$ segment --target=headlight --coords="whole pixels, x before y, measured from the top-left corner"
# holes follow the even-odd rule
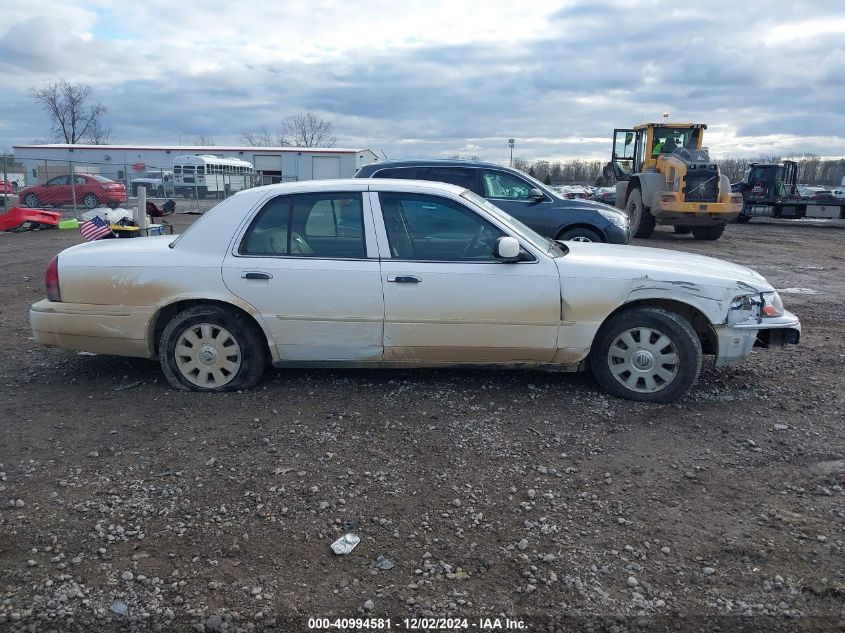
[[[739,296],[734,298],[729,308],[734,311],[746,311],[750,312],[752,308],[751,296]]]
[[[758,293],[738,296],[733,299],[730,305],[729,321],[736,322],[750,318],[758,319],[779,317],[784,314],[784,310],[782,300],[777,292],[770,292],[766,293]]]
[[[621,212],[610,210],[599,209],[598,212],[600,214],[609,221],[620,228],[627,229],[629,223],[627,215]]]
[[[763,317],[781,317],[784,313],[784,308],[782,300],[778,292],[763,293],[763,300],[762,313]]]

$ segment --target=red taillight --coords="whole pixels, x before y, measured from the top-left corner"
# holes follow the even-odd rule
[[[45,282],[47,297],[51,301],[61,302],[61,295],[59,282],[58,265],[58,256],[55,256],[48,265],[45,275]]]

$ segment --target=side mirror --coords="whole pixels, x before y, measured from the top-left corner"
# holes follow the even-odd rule
[[[494,256],[498,259],[506,261],[517,261],[520,256],[520,244],[516,238],[509,236],[503,236],[497,240],[494,249]]]
[[[529,192],[529,197],[533,200],[537,201],[544,200],[545,196],[543,192],[538,188],[532,188]]]

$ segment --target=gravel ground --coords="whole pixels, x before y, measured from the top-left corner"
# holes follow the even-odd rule
[[[27,306],[43,296],[43,270],[54,253],[81,240],[75,231],[0,234],[0,341],[6,353],[0,376],[0,627],[10,631],[162,630],[209,631],[308,630],[307,617],[390,618],[392,630],[411,630],[414,617],[466,617],[468,630],[481,630],[479,617],[518,619],[531,631],[739,630],[830,631],[845,629],[843,370],[843,223],[755,223],[730,226],[721,241],[706,244],[662,230],[644,245],[710,254],[753,266],[784,292],[786,306],[802,318],[804,333],[800,346],[758,352],[741,367],[717,370],[707,362],[698,386],[676,406],[657,406],[617,400],[603,394],[589,376],[513,371],[269,370],[263,382],[250,392],[208,395],[172,391],[155,362],[76,354],[36,346],[29,333]],[[351,555],[334,556],[329,544],[349,531],[362,539]],[[179,215],[172,222],[182,228],[196,217]]]

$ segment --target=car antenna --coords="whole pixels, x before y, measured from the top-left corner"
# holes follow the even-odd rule
[[[379,150],[382,154],[384,156],[385,160],[389,160],[389,159],[383,149],[380,146]]]

